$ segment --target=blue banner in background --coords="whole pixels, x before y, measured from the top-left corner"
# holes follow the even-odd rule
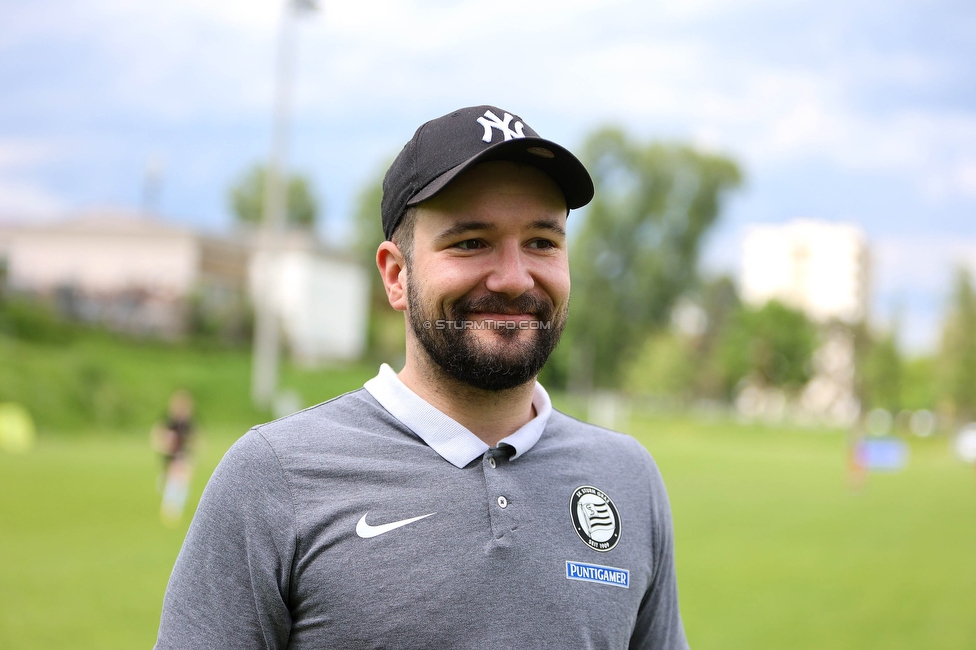
[[[866,469],[880,471],[893,471],[902,469],[907,465],[909,452],[907,444],[902,439],[891,437],[869,438],[861,440],[858,444],[856,451],[859,464]]]

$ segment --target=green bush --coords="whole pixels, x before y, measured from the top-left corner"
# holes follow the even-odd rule
[[[14,297],[0,301],[0,334],[28,341],[51,343],[66,343],[71,339],[76,327],[62,319],[47,304],[22,297]]]

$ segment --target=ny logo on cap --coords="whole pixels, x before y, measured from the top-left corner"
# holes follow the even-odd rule
[[[487,143],[491,143],[493,135],[492,128],[498,129],[504,135],[504,142],[516,138],[524,138],[523,125],[522,121],[516,121],[512,130],[509,126],[514,117],[508,113],[504,113],[504,119],[500,118],[489,110],[481,117],[477,118],[477,122],[483,126],[484,130],[483,141]]]

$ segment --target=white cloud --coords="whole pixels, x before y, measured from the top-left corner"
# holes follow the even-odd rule
[[[923,293],[945,293],[949,288],[954,268],[968,268],[976,274],[976,239],[945,235],[933,235],[925,236],[913,235],[909,236],[889,236],[876,239],[871,245],[873,262],[877,283],[882,290],[888,291],[895,287],[908,291]]]
[[[47,163],[60,159],[65,153],[64,149],[57,146],[50,142],[20,138],[0,139],[0,220],[46,218],[65,208],[65,203],[61,198],[43,187],[42,183],[32,178],[31,171]]]
[[[934,234],[930,235],[890,236],[878,238],[871,243],[874,302],[877,310],[875,317],[876,324],[889,323],[894,319],[900,320],[901,341],[906,349],[912,354],[929,354],[936,350],[943,320],[950,297],[955,271],[961,267],[976,275],[976,238],[969,238]]]
[[[0,139],[0,173],[13,169],[28,169],[52,159],[55,155],[55,148],[49,143],[34,141],[21,138]]]
[[[297,120],[349,120],[383,112],[432,115],[465,102],[494,101],[533,115],[558,116],[566,129],[580,134],[598,122],[617,119],[645,134],[669,133],[742,156],[751,170],[817,159],[848,172],[881,172],[917,185],[921,193],[938,200],[975,196],[976,114],[906,100],[879,108],[862,102],[865,89],[915,88],[934,83],[955,84],[951,65],[920,50],[881,51],[860,40],[826,52],[825,57],[769,56],[766,49],[731,48],[716,29],[728,17],[762,14],[764,4],[797,16],[797,43],[784,46],[801,51],[821,36],[804,31],[804,18],[830,10],[808,2],[776,3],[766,0],[670,0],[645,4],[637,0],[541,0],[512,7],[479,1],[364,0],[344,3],[323,2],[321,11],[302,20],[298,30]],[[173,0],[164,4],[114,0],[40,1],[3,10],[14,28],[0,45],[0,50],[68,44],[85,54],[69,69],[81,79],[61,85],[26,81],[21,91],[4,98],[23,114],[63,105],[81,116],[127,115],[148,122],[270,120],[274,50],[282,0]],[[773,36],[756,30],[756,41]]]
[[[956,166],[952,177],[959,191],[967,196],[976,198],[976,160],[969,160],[963,162]]]
[[[970,159],[948,164],[945,168],[926,175],[922,184],[928,198],[937,203],[943,202],[949,197],[957,195],[969,198],[976,198],[976,160]]]
[[[34,182],[7,178],[0,176],[0,221],[15,221],[44,219],[51,218],[65,209],[65,202],[59,197]]]

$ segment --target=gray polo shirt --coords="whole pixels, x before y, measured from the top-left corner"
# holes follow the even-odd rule
[[[387,367],[364,388],[250,431],[227,452],[206,488],[171,577],[163,605],[157,648],[664,648],[687,648],[678,608],[670,513],[663,483],[651,456],[632,438],[580,422],[552,409],[545,391],[537,385],[533,400],[537,417],[493,448],[409,391]]]

